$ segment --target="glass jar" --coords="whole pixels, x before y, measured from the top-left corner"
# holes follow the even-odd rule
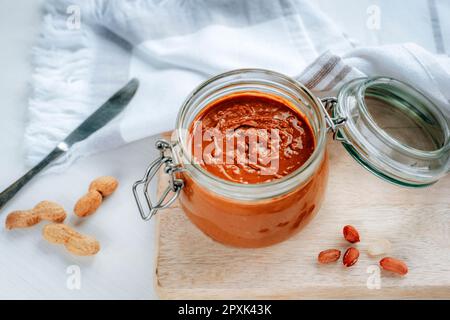
[[[161,155],[149,166],[144,177],[132,187],[142,218],[148,220],[159,210],[169,207],[177,197],[185,213],[194,224],[207,235],[222,243],[240,247],[258,247],[271,245],[284,240],[296,233],[309,222],[319,209],[324,197],[328,175],[326,132],[332,130],[334,138],[342,142],[347,151],[360,163],[378,176],[402,186],[425,186],[435,182],[449,171],[449,128],[447,120],[436,106],[418,91],[401,82],[389,78],[359,79],[350,82],[343,87],[336,98],[319,99],[300,83],[282,74],[260,69],[242,69],[225,73],[208,80],[190,94],[179,112],[175,130],[170,141],[158,141],[157,146]],[[240,184],[221,179],[211,174],[194,161],[191,152],[189,129],[196,118],[211,103],[228,95],[246,92],[257,92],[281,98],[304,114],[311,126],[316,143],[314,151],[306,163],[291,174],[270,182],[258,184]],[[158,201],[153,203],[148,193],[149,183],[162,166],[170,177],[169,185]],[[148,210],[144,209],[137,190],[142,185]]]

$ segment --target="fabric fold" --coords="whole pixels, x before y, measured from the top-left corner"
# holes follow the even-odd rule
[[[315,92],[336,94],[341,86],[347,82],[356,78],[367,77],[390,77],[407,83],[425,94],[438,106],[443,110],[445,115],[450,118],[450,70],[449,66],[441,62],[438,57],[430,53],[418,45],[411,43],[362,48],[355,49],[341,56],[334,54],[330,51],[325,52],[304,70],[296,79]]]

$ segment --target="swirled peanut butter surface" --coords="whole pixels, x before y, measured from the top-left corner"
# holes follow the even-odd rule
[[[205,109],[196,119],[190,129],[192,140],[192,150],[195,160],[205,169],[212,174],[220,178],[237,183],[252,184],[267,182],[284,177],[301,167],[313,153],[315,146],[314,136],[309,123],[305,116],[283,99],[271,95],[253,92],[247,92],[230,95],[215,101],[209,105]]]

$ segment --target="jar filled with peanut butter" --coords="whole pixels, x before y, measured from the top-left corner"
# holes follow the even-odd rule
[[[300,83],[282,74],[262,69],[241,69],[219,75],[203,83],[189,95],[179,111],[175,129],[170,140],[159,140],[156,147],[160,150],[160,157],[151,163],[143,178],[135,183],[133,190],[142,218],[147,220],[177,200],[187,216],[203,233],[224,244],[240,247],[263,247],[283,241],[301,230],[319,210],[325,195],[328,177],[327,132],[331,132],[334,139],[341,141],[347,151],[366,168],[381,178],[401,186],[420,187],[432,184],[449,172],[449,123],[436,106],[418,91],[397,80],[385,78],[364,78],[354,80],[343,87],[336,98],[319,99]],[[159,200],[153,201],[147,191],[151,180],[161,168],[169,177],[169,183]],[[144,203],[138,190],[143,187]]]

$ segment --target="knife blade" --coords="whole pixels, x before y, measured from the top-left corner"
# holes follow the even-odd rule
[[[70,148],[73,144],[85,139],[108,123],[120,113],[124,110],[135,94],[139,85],[138,79],[132,79],[128,84],[117,92],[82,123],[66,137],[63,141]]]
[[[50,163],[65,153],[76,143],[84,140],[107,124],[124,110],[134,96],[139,86],[139,81],[133,78],[121,89],[117,92],[84,121],[75,129],[48,154],[45,158],[29,171],[0,194],[0,211],[8,201],[17,194],[20,189]]]

